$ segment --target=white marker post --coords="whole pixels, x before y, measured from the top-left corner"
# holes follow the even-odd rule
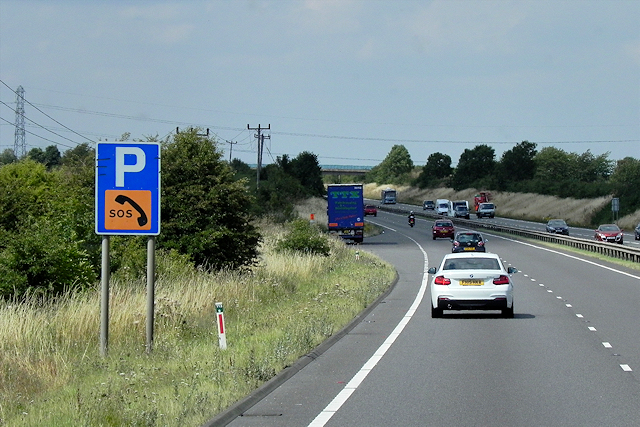
[[[220,349],[225,350],[227,349],[225,330],[224,318],[223,305],[222,303],[215,303],[216,311],[217,322],[218,332],[219,343]]]

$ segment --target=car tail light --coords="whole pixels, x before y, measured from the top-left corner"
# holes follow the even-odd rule
[[[435,279],[434,283],[437,285],[450,285],[451,283],[450,279],[446,278],[443,276],[437,276]]]
[[[478,242],[478,246],[481,247],[485,246],[484,245],[484,243],[485,242],[482,241]]]
[[[453,244],[456,248],[457,247],[460,245],[458,241],[454,241]]]
[[[502,275],[497,278],[494,279],[493,282],[496,285],[504,285],[509,284],[509,280],[508,276]]]

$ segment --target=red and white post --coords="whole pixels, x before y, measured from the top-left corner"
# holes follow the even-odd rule
[[[220,349],[225,350],[227,349],[225,330],[224,316],[223,303],[215,303],[218,332],[218,336]]]

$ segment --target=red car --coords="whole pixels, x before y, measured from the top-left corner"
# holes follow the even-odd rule
[[[375,206],[371,205],[365,205],[364,210],[364,212],[365,216],[370,215],[377,217],[377,209]]]
[[[603,224],[598,227],[595,231],[595,235],[594,236],[595,240],[607,242],[623,244],[623,231],[617,225],[613,224]]]
[[[454,226],[451,220],[436,220],[432,227],[432,236],[434,241],[437,238],[448,238],[453,239],[455,231]]]

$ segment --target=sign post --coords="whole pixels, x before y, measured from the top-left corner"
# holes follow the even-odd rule
[[[98,142],[96,151],[95,233],[103,236],[102,259],[101,354],[106,355],[108,346],[109,288],[110,267],[109,262],[109,235],[149,235],[147,261],[147,286],[148,290],[147,333],[147,352],[151,350],[153,341],[155,254],[155,236],[160,233],[160,144],[139,142]]]
[[[619,217],[620,203],[620,202],[619,198],[612,198],[612,206],[613,222],[615,223]]]

